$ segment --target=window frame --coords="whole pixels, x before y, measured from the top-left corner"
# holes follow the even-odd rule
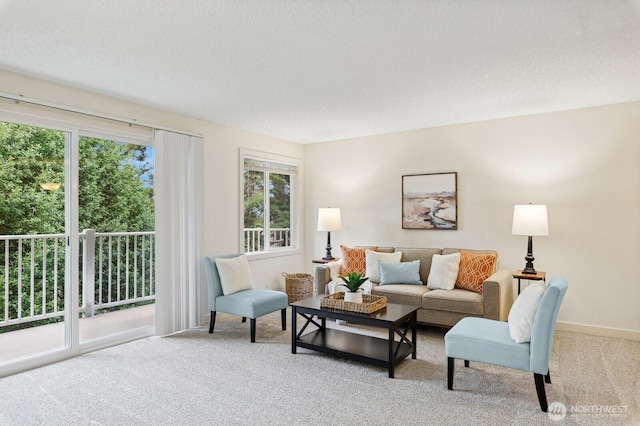
[[[292,255],[300,254],[301,240],[301,230],[300,226],[302,214],[302,160],[299,158],[265,152],[243,148],[240,148],[239,153],[239,252],[244,254],[251,258],[261,258]],[[245,252],[244,245],[244,220],[245,182],[244,178],[245,164],[245,159],[250,159],[275,163],[297,168],[297,173],[290,175],[290,231],[291,235],[290,246],[279,248],[273,248],[266,244],[262,251],[250,252]],[[264,224],[265,235],[269,235],[269,224],[267,219]],[[265,219],[268,218],[269,205],[265,205]],[[265,202],[268,204],[269,197],[265,197]],[[265,191],[268,191],[268,185],[265,185]]]

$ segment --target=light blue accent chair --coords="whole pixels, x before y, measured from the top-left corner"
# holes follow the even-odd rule
[[[464,360],[464,364],[467,368],[470,361],[517,369],[533,373],[538,398],[542,411],[547,412],[548,407],[544,382],[551,383],[549,371],[549,361],[556,321],[560,306],[568,287],[567,281],[560,277],[553,277],[549,282],[538,307],[533,321],[531,341],[524,343],[517,343],[511,338],[507,322],[471,317],[463,318],[445,334],[445,352],[448,359],[448,367],[447,386],[449,390],[453,390],[454,365],[456,358]]]
[[[246,318],[250,318],[250,334],[251,342],[255,342],[256,330],[256,318],[280,310],[281,314],[282,330],[286,330],[286,310],[288,303],[288,298],[286,293],[280,291],[264,289],[247,289],[228,295],[224,295],[215,258],[231,258],[240,256],[242,254],[229,254],[203,258],[205,267],[208,285],[208,291],[209,307],[211,315],[209,333],[213,333],[215,324],[216,312],[221,312],[242,316],[242,322],[246,322]]]

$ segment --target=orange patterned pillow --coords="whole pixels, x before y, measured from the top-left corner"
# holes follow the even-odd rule
[[[378,247],[377,246],[371,247],[364,247],[352,248],[342,245],[341,246],[343,258],[343,263],[340,275],[345,276],[352,272],[357,272],[364,276],[366,272],[366,250],[376,251]]]
[[[460,257],[459,270],[456,282],[454,287],[473,291],[482,294],[482,283],[494,273],[497,261],[497,255],[493,254],[481,254],[460,250]]]

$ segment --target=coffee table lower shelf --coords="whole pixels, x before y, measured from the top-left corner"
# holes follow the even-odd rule
[[[321,308],[322,295],[290,303],[292,310],[292,354],[296,354],[296,349],[300,347],[336,356],[359,361],[388,368],[388,377],[393,378],[396,365],[410,355],[412,359],[416,359],[417,307],[398,304],[391,304],[371,314],[367,314]],[[386,330],[387,338],[359,334],[356,328],[341,330],[327,327],[327,319],[339,319],[355,324],[375,327]],[[305,320],[300,330],[297,325],[299,315]]]
[[[375,337],[346,332],[328,328],[323,330],[317,330],[307,333],[296,340],[296,346],[309,349],[328,354],[384,367],[389,367],[390,352],[389,340]],[[412,355],[413,347],[403,342],[394,341],[392,348],[392,362],[394,365],[408,356]]]

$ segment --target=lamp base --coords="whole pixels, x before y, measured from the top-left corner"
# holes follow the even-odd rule
[[[533,262],[535,259],[533,255],[532,241],[532,237],[528,235],[528,244],[527,253],[525,257],[526,263],[525,267],[522,271],[522,273],[529,274],[536,274],[536,270],[534,268]]]
[[[332,256],[331,252],[332,248],[330,240],[330,232],[328,232],[327,236],[327,240],[326,251],[325,256],[321,259],[326,260],[332,260],[336,259]]]
[[[336,259],[332,256],[331,249],[332,249],[331,245],[327,245],[326,250],[325,256],[321,259],[326,260],[332,260]]]

